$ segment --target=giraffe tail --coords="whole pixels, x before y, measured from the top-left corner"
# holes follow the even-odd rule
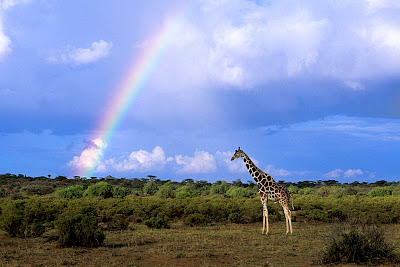
[[[290,195],[292,199],[292,210],[294,210],[293,199],[293,194],[291,193]]]

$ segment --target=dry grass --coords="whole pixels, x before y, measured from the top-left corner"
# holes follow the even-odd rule
[[[331,225],[324,223],[294,222],[294,236],[285,236],[285,226],[283,222],[271,222],[270,227],[270,236],[261,235],[261,223],[243,225],[237,224],[217,225],[201,227],[189,227],[178,224],[172,225],[172,229],[152,230],[143,225],[137,225],[135,230],[130,230],[118,232],[106,232],[106,239],[102,247],[90,249],[86,248],[58,248],[56,242],[48,241],[48,236],[55,233],[47,232],[43,238],[8,238],[4,233],[0,233],[0,266],[134,266],[309,266],[319,257],[319,253],[325,246],[323,239]],[[396,246],[396,253],[400,253],[400,245],[398,241],[400,237],[400,225],[386,225],[384,230],[389,241]]]

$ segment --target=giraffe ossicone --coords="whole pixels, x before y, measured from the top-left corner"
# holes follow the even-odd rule
[[[293,198],[292,194],[288,191],[286,187],[278,183],[268,174],[264,172],[255,165],[247,154],[242,151],[239,147],[235,152],[231,159],[232,161],[238,158],[242,158],[250,174],[256,182],[259,189],[259,193],[263,207],[263,225],[262,234],[268,234],[269,230],[268,215],[267,203],[269,199],[274,202],[278,202],[282,207],[285,215],[286,223],[286,235],[290,232],[291,236],[293,232],[292,229],[291,212],[289,206],[289,198],[292,197],[292,209],[293,207]]]

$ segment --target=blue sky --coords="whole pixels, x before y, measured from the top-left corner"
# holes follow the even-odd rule
[[[264,170],[278,180],[290,181],[335,179],[342,182],[387,180],[398,181],[400,173],[400,37],[400,3],[394,0],[318,1],[288,1],[203,0],[191,1],[181,20],[181,27],[165,50],[137,99],[132,102],[111,140],[106,144],[91,140],[97,124],[113,97],[133,58],[139,57],[150,38],[163,24],[171,13],[188,1],[92,1],[2,0],[0,8],[0,172],[37,176],[51,174],[72,176],[77,166],[86,163],[88,155],[100,155],[102,160],[95,166],[96,176],[141,177],[151,174],[163,179],[181,180],[185,178],[232,181],[239,178],[244,182],[251,179],[241,161],[229,161],[238,145]]]

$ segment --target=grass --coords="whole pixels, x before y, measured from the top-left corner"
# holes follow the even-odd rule
[[[133,230],[106,232],[106,238],[102,246],[95,248],[59,248],[56,241],[51,238],[54,232],[46,232],[42,238],[10,238],[0,231],[0,266],[122,266],[309,266],[319,258],[321,250],[325,247],[324,238],[332,227],[329,223],[293,222],[294,236],[286,236],[284,222],[270,222],[270,235],[261,235],[262,224],[220,224],[198,227],[188,227],[179,222],[171,225],[171,229],[150,229],[141,224],[135,225]],[[395,252],[400,254],[400,244],[394,242],[400,238],[400,225],[392,224],[382,226],[389,242],[395,245]]]

